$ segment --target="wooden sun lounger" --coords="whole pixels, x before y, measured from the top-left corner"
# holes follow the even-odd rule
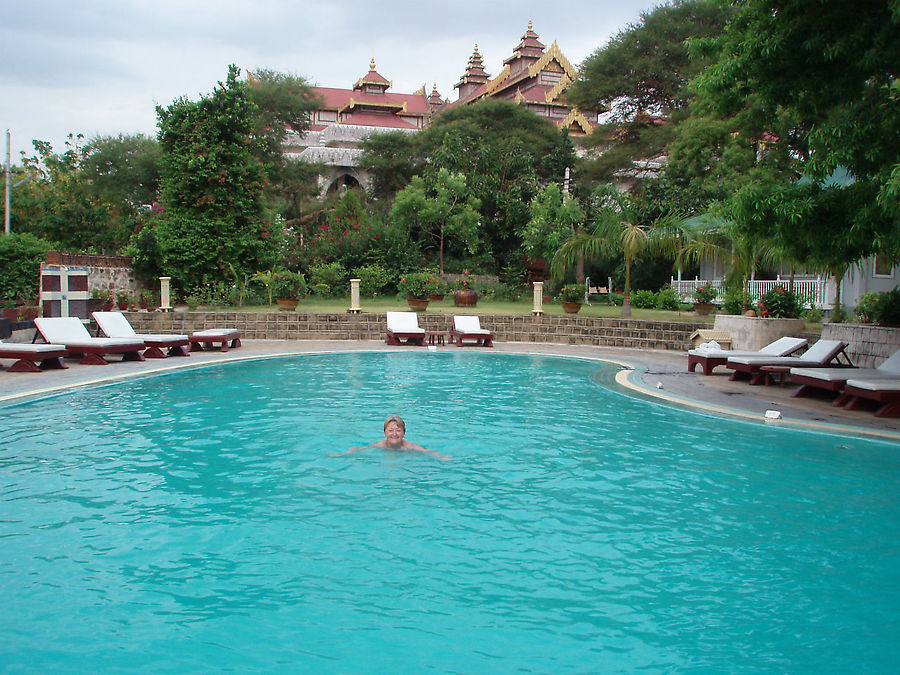
[[[86,365],[107,365],[106,354],[122,354],[123,361],[144,361],[142,352],[145,348],[143,340],[94,337],[90,335],[81,320],[76,317],[42,317],[34,319],[35,325],[42,338],[49,344],[64,345],[70,356],[82,355],[80,363]]]
[[[488,330],[481,328],[479,317],[477,316],[454,315],[452,320],[451,339],[455,339],[457,347],[462,347],[464,339],[471,340],[475,340],[477,345],[487,347],[493,347],[493,334]]]
[[[207,350],[211,349],[213,344],[220,344],[220,351],[227,352],[230,344],[231,348],[236,348],[241,347],[240,334],[237,330],[231,329],[209,329],[193,333],[189,336],[189,340],[192,351],[203,351],[205,344]]]
[[[900,417],[900,379],[879,379],[874,380],[856,379],[849,379],[846,383],[843,395],[849,398],[844,408],[850,410],[856,410],[862,407],[861,399],[874,401],[882,404],[874,413],[876,417]]]
[[[425,342],[426,334],[425,330],[419,327],[417,317],[414,312],[387,312],[387,317],[386,344],[394,346],[406,345],[425,346]]]
[[[100,329],[107,337],[142,340],[147,348],[144,352],[144,358],[166,358],[167,354],[171,356],[189,356],[189,347],[190,343],[188,335],[166,334],[140,334],[136,333],[125,315],[120,312],[93,312],[92,317]]]
[[[807,346],[807,340],[802,338],[782,337],[757,351],[722,350],[694,348],[688,351],[688,372],[694,372],[697,365],[701,366],[704,375],[709,376],[715,367],[726,365],[729,358],[736,357],[769,356],[781,357],[790,355]]]
[[[811,395],[817,392],[823,392],[832,393],[841,391],[848,380],[877,380],[900,379],[900,350],[898,350],[876,368],[791,368],[790,372],[791,382],[800,385],[798,389],[791,394],[795,397],[802,397]],[[850,397],[845,393],[835,398],[831,405],[836,407],[844,405]]]
[[[17,360],[7,370],[11,372],[40,372],[47,369],[67,369],[68,365],[64,363],[63,358],[69,355],[64,345],[47,344],[13,343],[0,342],[0,359],[13,359]]]
[[[749,376],[751,385],[768,384],[773,373],[778,372],[788,373],[792,367],[805,368],[845,366],[852,367],[852,363],[845,353],[848,343],[837,340],[819,340],[805,353],[797,357],[768,357],[762,356],[740,357],[732,357],[727,360],[726,367],[734,371],[730,377],[732,381],[744,376]]]

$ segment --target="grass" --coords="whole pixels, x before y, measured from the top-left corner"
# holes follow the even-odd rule
[[[530,316],[533,308],[532,300],[508,301],[493,301],[479,300],[474,308],[455,307],[452,296],[445,296],[444,300],[431,302],[425,312],[432,314],[464,314],[520,316]],[[641,320],[670,321],[714,324],[714,315],[701,317],[692,311],[670,311],[632,308],[632,318]],[[559,303],[544,302],[543,307],[544,314],[548,316],[568,316],[621,318],[622,307],[602,303],[584,304],[577,315],[566,315]],[[349,307],[349,298],[337,298],[329,299],[311,297],[302,299],[296,311],[300,313],[345,313]],[[360,303],[363,313],[383,313],[389,311],[410,311],[406,301],[398,297],[379,297],[375,298],[362,298]],[[256,312],[267,312],[276,311],[277,307],[268,304],[225,308],[229,311]],[[219,309],[200,307],[200,311]],[[178,306],[178,310],[184,310],[184,306]]]

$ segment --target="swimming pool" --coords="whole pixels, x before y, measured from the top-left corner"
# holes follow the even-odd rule
[[[461,672],[741,671],[823,672],[891,670],[899,658],[900,564],[897,445],[699,416],[624,395],[613,383],[614,366],[591,361],[449,351],[444,352],[329,354],[227,364],[75,392],[0,409],[4,439],[0,451],[0,588],[3,598],[0,666],[34,672],[152,671]],[[380,438],[383,419],[392,412],[405,417],[409,439],[453,457],[446,463],[424,455],[372,450],[336,458],[328,454]]]

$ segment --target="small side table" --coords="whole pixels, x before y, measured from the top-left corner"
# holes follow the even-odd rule
[[[790,375],[791,366],[762,366],[760,369],[765,375],[763,384],[768,385],[771,380],[778,380],[781,387],[785,386],[786,382]]]
[[[429,344],[434,345],[444,346],[445,344],[446,333],[439,331],[426,331],[425,335]]]

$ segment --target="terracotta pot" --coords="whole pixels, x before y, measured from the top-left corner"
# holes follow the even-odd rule
[[[695,312],[700,316],[704,316],[708,315],[715,309],[715,305],[710,303],[694,303],[693,307]]]
[[[415,311],[425,311],[429,303],[429,299],[407,297],[407,301],[409,308]]]
[[[429,297],[430,302],[431,301],[439,302],[444,299],[444,295],[442,294],[434,294]]]
[[[2,310],[2,316],[12,322],[18,321],[19,310],[16,308],[6,308]]]
[[[476,291],[472,289],[459,289],[454,292],[454,305],[460,307],[468,307],[475,306],[477,303],[478,296]]]
[[[124,311],[128,309],[128,304],[130,304],[126,301],[127,302],[118,302],[116,303],[117,307],[120,311]]]
[[[280,298],[276,300],[276,304],[277,302],[280,311],[294,311],[299,303],[299,299]]]
[[[565,313],[570,314],[575,314],[579,312],[583,304],[579,302],[561,302],[561,305]]]

